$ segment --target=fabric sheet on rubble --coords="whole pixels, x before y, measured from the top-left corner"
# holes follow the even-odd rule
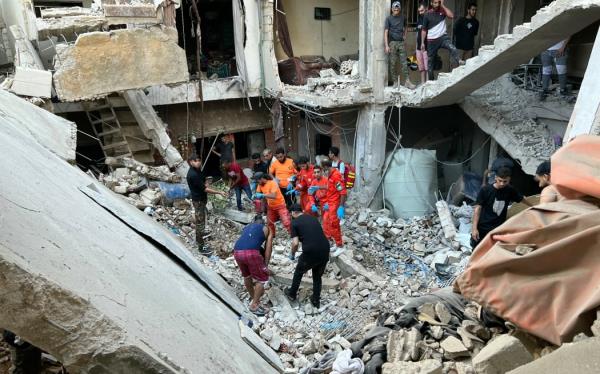
[[[467,298],[474,300],[498,315],[532,334],[558,345],[571,340],[577,333],[588,332],[595,317],[595,311],[600,305],[600,191],[600,136],[582,136],[575,139],[556,153],[552,159],[552,181],[563,195],[571,199],[536,206],[517,215],[490,233],[476,249],[466,270],[455,282],[455,288]]]

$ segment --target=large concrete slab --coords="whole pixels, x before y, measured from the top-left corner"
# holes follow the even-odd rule
[[[131,89],[143,88],[159,84],[186,82],[189,78],[185,53],[172,38],[158,28],[149,29],[124,29],[107,32],[93,32],[80,35],[74,45],[57,45],[57,55],[55,66],[54,82],[58,97],[63,101],[73,101],[96,98],[111,93]]]
[[[169,242],[152,238],[158,225],[138,211],[124,211],[131,216],[129,223],[103,207],[79,190],[92,183],[91,178],[52,153],[42,144],[51,139],[30,136],[9,106],[0,111],[0,147],[3,157],[0,168],[0,277],[3,286],[0,295],[0,326],[9,329],[58,358],[72,372],[119,373],[273,373],[278,372],[239,337],[238,314],[224,301],[233,291],[210,286],[191,271],[181,243],[179,252],[164,251],[163,246],[178,245],[176,238]],[[118,208],[120,197],[106,193],[102,196]],[[141,232],[133,230],[134,221],[143,229],[155,225],[154,229]],[[40,120],[38,126],[52,126],[52,122]],[[198,271],[211,272],[200,264],[196,264]]]
[[[492,46],[483,46],[479,51],[479,55],[467,61],[466,65],[454,69],[452,73],[440,73],[437,80],[428,82],[415,90],[410,90],[403,87],[398,90],[386,89],[386,97],[393,97],[398,104],[406,106],[427,107],[450,105],[460,101],[467,95],[489,82],[510,71],[520,64],[526,63],[533,57],[537,55],[555,43],[572,35],[600,19],[600,0],[556,0],[533,16],[530,23],[514,27],[512,34],[498,36]]]
[[[76,155],[77,127],[74,123],[51,113],[26,101],[7,91],[0,89],[0,125],[4,125],[7,120],[18,125],[19,130],[26,136],[38,141],[41,145],[59,157],[67,161],[74,161]]]
[[[11,91],[19,95],[35,97],[50,98],[51,96],[52,82],[52,73],[48,71],[44,70],[26,68],[17,66],[13,83],[11,86]]]

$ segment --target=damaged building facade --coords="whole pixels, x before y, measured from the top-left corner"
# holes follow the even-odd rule
[[[5,318],[1,322],[57,357],[73,372],[124,372],[118,362],[129,362],[128,372],[282,372],[280,358],[236,321],[248,311],[216,273],[195,266],[182,245],[172,242],[166,233],[152,231],[99,183],[90,183],[81,173],[69,172],[61,179],[40,166],[54,156],[47,168],[60,171],[64,160],[96,175],[109,169],[106,159],[126,156],[148,165],[164,165],[180,176],[187,174],[186,158],[193,153],[203,153],[208,174],[220,175],[219,158],[210,152],[222,135],[233,134],[237,161],[245,167],[252,154],[283,146],[292,157],[326,155],[332,145],[340,148],[342,159],[356,166],[357,181],[352,194],[360,207],[389,208],[396,219],[435,212],[436,192],[464,197],[469,181],[477,183],[496,157],[504,152],[516,162],[520,190],[532,190],[535,167],[576,135],[600,133],[600,79],[598,69],[588,69],[600,63],[600,0],[478,0],[480,26],[475,56],[453,70],[445,51],[435,79],[412,89],[388,86],[388,63],[383,44],[384,21],[390,10],[390,1],[340,0],[197,0],[92,0],[72,1],[2,0],[0,7],[0,68],[3,72],[0,112],[10,119],[1,125],[11,158],[3,171],[21,181],[32,177],[24,171],[12,175],[11,168],[29,157],[52,186],[52,200],[12,201],[4,199],[11,214],[34,227],[36,214],[44,212],[57,222],[78,221],[65,232],[52,225],[51,240],[21,247],[13,237],[2,244],[11,254],[0,262],[1,274],[16,274],[3,299],[8,311],[18,314],[20,300],[36,296],[38,313],[23,319]],[[569,37],[569,85],[577,99],[573,104],[554,95],[542,104],[537,95],[541,82],[540,52]],[[402,8],[408,24],[408,56],[415,53],[417,0],[402,0]],[[99,264],[89,256],[107,261],[99,270],[112,282],[78,282],[87,273],[97,273]],[[374,238],[380,225],[402,233],[401,226],[386,217],[368,224]],[[94,341],[94,331],[72,323],[79,317],[95,328],[109,330],[105,341]],[[152,333],[165,319],[179,330],[159,339]],[[65,305],[52,305],[49,296],[85,286],[85,292],[64,295]],[[66,256],[61,250],[76,241],[92,251]],[[56,262],[24,261],[42,247]],[[446,0],[444,4],[462,16],[470,1]],[[60,307],[74,310],[62,320],[46,321],[47,315],[60,315]],[[3,182],[2,194],[18,194],[20,186]],[[162,315],[150,316],[149,305],[167,304]],[[219,364],[215,365],[195,355],[200,347]],[[414,190],[394,195],[399,185],[413,184]],[[122,258],[134,257],[144,253],[136,268]],[[349,224],[367,226],[358,213]],[[185,299],[179,309],[200,311],[190,316],[173,306]],[[152,277],[158,269],[166,269],[164,279]],[[28,282],[35,286],[31,294],[21,286]],[[144,293],[149,284],[157,289],[155,294]],[[204,343],[181,351],[191,341]],[[16,223],[5,231],[22,232]],[[36,329],[57,331],[36,336]],[[53,130],[36,127],[38,123],[49,124]],[[125,237],[105,242],[98,237]],[[23,323],[40,319],[39,327]],[[26,104],[3,90],[27,99]],[[371,272],[373,285],[382,279]],[[48,274],[63,274],[49,282]],[[205,330],[208,321],[220,325]],[[73,195],[78,197],[55,211]],[[132,247],[132,253],[114,249]],[[111,284],[128,286],[109,290]],[[416,82],[419,71],[410,72]],[[64,270],[78,268],[76,275]],[[139,313],[140,321],[130,319]]]

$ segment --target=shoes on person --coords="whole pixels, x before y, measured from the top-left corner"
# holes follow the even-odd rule
[[[312,305],[315,309],[319,309],[320,307],[320,300],[315,300],[311,298],[311,303]]]
[[[287,297],[289,301],[295,301],[296,299],[296,295],[292,295],[289,287],[286,287],[283,292],[284,292],[285,296]]]
[[[336,244],[332,244],[331,246],[330,244],[330,252],[331,254],[335,252],[337,249],[337,248]]]
[[[409,89],[414,89],[416,88],[415,84],[414,84],[409,80],[411,79],[406,79],[404,86]]]
[[[333,257],[337,257],[342,254],[345,250],[345,248],[343,247],[336,247],[335,251],[332,254]]]
[[[257,308],[253,310],[254,309],[249,308],[250,312],[251,312],[257,316],[263,316],[269,312],[264,308],[265,307],[259,306]]]
[[[459,66],[462,66],[466,64],[466,61],[464,60],[459,60]]]
[[[545,101],[548,95],[548,91],[544,90],[540,91],[539,97],[539,101],[543,102],[544,101]]]

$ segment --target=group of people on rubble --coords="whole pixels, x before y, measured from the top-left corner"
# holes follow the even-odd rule
[[[426,0],[420,2],[417,11],[415,56],[418,70],[420,74],[421,84],[434,79],[434,70],[436,70],[436,62],[440,48],[448,50],[452,66],[464,65],[466,60],[474,56],[475,44],[475,39],[479,31],[479,22],[476,17],[477,11],[477,2],[471,2],[467,4],[466,15],[457,19],[453,27],[452,39],[448,36],[446,23],[446,19],[454,19],[454,12],[444,5],[444,0]],[[393,1],[391,8],[391,14],[385,19],[384,36],[384,43],[385,53],[389,55],[389,71],[388,80],[393,82],[395,88],[403,82],[405,87],[412,89],[416,87],[410,80],[407,62],[407,48],[405,44],[408,30],[406,19],[402,12],[401,1]],[[540,93],[540,101],[544,101],[549,94],[553,65],[556,65],[560,89],[560,96],[568,101],[574,100],[568,93],[567,80],[567,46],[570,39],[565,39],[551,46],[541,54],[542,72],[542,85]],[[396,64],[400,64],[400,74],[397,70]]]
[[[344,250],[340,223],[345,217],[345,206],[348,188],[352,188],[354,174],[351,167],[340,159],[339,147],[331,147],[327,158],[314,165],[303,155],[296,160],[289,158],[283,148],[277,148],[274,153],[269,149],[252,155],[252,177],[248,178],[240,166],[235,162],[232,147],[218,146],[216,154],[220,157],[224,174],[229,182],[230,193],[235,192],[237,208],[242,211],[242,192],[253,202],[256,215],[252,223],[246,225],[234,246],[234,258],[241,271],[245,286],[251,299],[250,310],[257,315],[264,315],[267,311],[260,304],[260,299],[264,292],[264,286],[271,273],[268,267],[271,257],[273,239],[276,233],[276,222],[280,222],[291,236],[290,260],[297,262],[291,287],[285,289],[286,296],[292,301],[296,299],[302,277],[307,271],[312,270],[313,284],[312,306],[320,308],[321,279],[330,255],[338,257]],[[207,234],[205,229],[207,194],[219,194],[225,197],[231,196],[226,192],[212,189],[202,171],[202,161],[198,155],[193,155],[188,158],[190,168],[187,177],[196,218],[196,237],[199,253],[210,256],[212,252],[204,241]],[[222,144],[231,144],[230,136],[224,135]],[[295,259],[301,242],[302,254]]]

